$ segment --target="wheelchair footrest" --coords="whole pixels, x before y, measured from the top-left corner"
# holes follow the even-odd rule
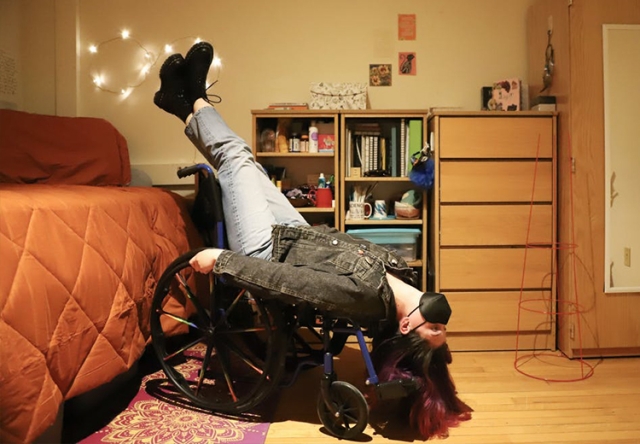
[[[388,400],[401,398],[409,395],[418,390],[420,384],[416,378],[405,378],[376,384],[376,392],[380,400]]]

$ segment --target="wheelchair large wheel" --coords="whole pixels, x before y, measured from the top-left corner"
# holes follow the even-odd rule
[[[339,381],[334,381],[331,385],[329,391],[329,401],[338,412],[338,416],[334,416],[329,410],[321,393],[319,394],[317,404],[317,409],[319,417],[322,423],[334,436],[344,439],[353,439],[359,436],[363,431],[368,423],[369,411],[367,403],[361,392],[355,387],[347,382]]]
[[[214,283],[213,275],[206,276],[197,273],[189,266],[189,260],[200,250],[195,250],[181,256],[171,263],[160,278],[152,303],[151,324],[152,343],[164,372],[178,392],[200,408],[227,413],[244,413],[261,403],[276,387],[282,374],[287,347],[287,335],[281,309],[277,302],[264,301],[253,297],[246,291]],[[199,289],[201,294],[203,287],[210,300],[204,303],[197,298]]]

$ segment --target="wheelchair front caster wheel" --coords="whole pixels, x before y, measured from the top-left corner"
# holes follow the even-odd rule
[[[358,437],[364,430],[368,422],[369,411],[367,403],[361,392],[355,387],[347,382],[339,381],[335,381],[330,385],[328,402],[333,406],[338,413],[337,417],[328,409],[321,392],[318,397],[317,409],[320,420],[330,433],[339,438],[346,439],[352,439]]]

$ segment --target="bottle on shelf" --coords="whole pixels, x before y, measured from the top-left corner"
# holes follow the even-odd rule
[[[289,151],[292,152],[300,152],[300,139],[297,133],[293,133],[289,141],[290,148]]]
[[[309,150],[307,150],[311,153],[317,153],[318,151],[318,129],[316,125],[315,121],[311,121],[311,124],[308,131],[309,135]]]
[[[326,186],[326,179],[323,173],[320,173],[320,175],[318,181],[318,188],[325,188]]]

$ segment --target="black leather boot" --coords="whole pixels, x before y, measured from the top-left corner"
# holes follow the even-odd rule
[[[209,69],[213,60],[214,50],[211,44],[207,42],[198,42],[192,46],[185,57],[186,71],[186,85],[188,100],[193,104],[198,98],[202,98],[208,101],[206,91],[207,87],[206,82]]]
[[[186,65],[185,60],[181,54],[173,54],[166,59],[161,68],[159,74],[161,82],[160,89],[154,94],[154,103],[160,108],[167,112],[176,116],[185,122],[187,118],[193,111],[193,102],[188,99],[186,88]]]

